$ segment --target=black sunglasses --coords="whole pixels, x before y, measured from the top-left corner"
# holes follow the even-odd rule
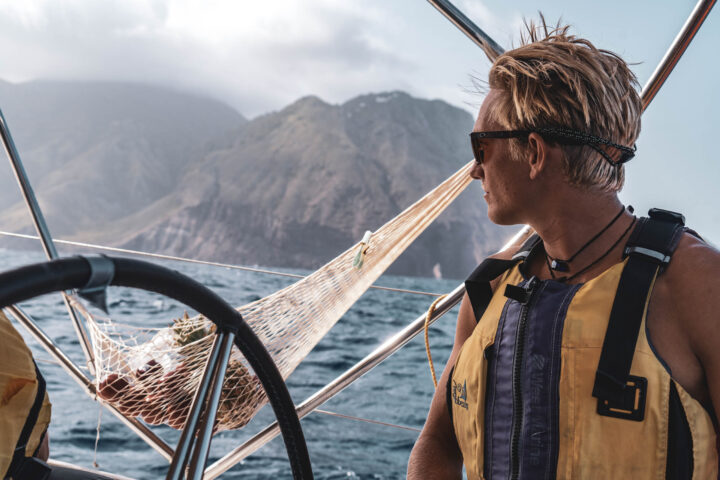
[[[476,162],[482,163],[484,159],[484,151],[482,139],[491,138],[496,139],[523,138],[534,132],[539,134],[548,139],[564,145],[587,145],[599,153],[614,167],[624,164],[634,157],[637,146],[629,147],[615,143],[609,140],[586,133],[570,129],[556,128],[537,128],[530,130],[494,131],[470,132],[471,145]],[[621,152],[618,160],[614,160],[601,146],[612,147]]]

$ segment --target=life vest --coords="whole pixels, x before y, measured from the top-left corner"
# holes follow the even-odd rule
[[[682,216],[653,208],[650,218],[641,219],[625,247],[625,259],[586,283],[570,285],[556,281],[525,277],[523,270],[524,262],[537,239],[526,244],[512,260],[485,260],[465,284],[478,324],[463,346],[449,379],[447,400],[455,432],[469,479],[714,479],[719,478],[715,431],[709,412],[677,383],[650,344],[645,323],[646,311],[655,278],[668,263],[684,229]],[[502,278],[493,295],[488,282],[497,277]]]
[[[50,421],[51,407],[45,388],[45,381],[34,363],[31,352],[20,335],[14,328],[6,316],[0,310],[0,478],[41,480],[49,475],[50,470],[42,461],[33,458],[43,439]]]

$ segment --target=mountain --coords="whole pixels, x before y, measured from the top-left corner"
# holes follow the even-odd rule
[[[137,113],[143,105],[153,111],[136,115],[124,107],[130,100],[113,101],[117,90],[136,98],[117,84],[105,95],[111,112],[103,117],[92,108],[95,102],[87,102],[79,118],[98,118],[84,136],[77,132],[80,142],[64,142],[64,158],[52,168],[41,159],[51,159],[58,138],[67,138],[55,122],[45,122],[59,128],[50,136],[35,128],[34,147],[26,157],[38,172],[39,181],[31,175],[49,217],[64,217],[48,221],[54,234],[87,241],[217,261],[314,269],[358,241],[366,230],[376,230],[471,159],[467,135],[473,125],[470,114],[440,101],[421,100],[400,92],[364,95],[340,105],[331,105],[316,97],[305,97],[283,109],[246,122],[238,115],[213,116],[211,110],[225,111],[223,105],[195,98],[192,107],[205,112],[205,129],[188,123],[195,115],[179,113],[189,104],[180,93],[163,92],[167,99],[161,104],[135,100]],[[446,277],[462,278],[470,272],[482,256],[497,248],[509,234],[488,222],[478,186],[470,187],[392,266],[391,273],[429,276],[439,271]],[[0,228],[18,227],[20,220],[18,207],[0,210]],[[123,109],[126,129],[114,128],[117,109]],[[118,145],[132,145],[132,155],[121,155]],[[22,127],[20,120],[11,127],[19,132]],[[0,102],[6,86],[0,85]],[[86,202],[82,208],[75,208],[76,202]]]
[[[254,264],[317,268],[360,239],[365,230],[375,230],[465,164],[470,156],[467,137],[473,122],[470,115],[443,102],[420,100],[399,92],[358,97],[342,105],[330,105],[315,97],[305,97],[281,111],[252,120],[236,133],[232,144],[212,152],[186,173],[174,192],[97,239],[118,242],[131,248],[178,253],[195,257]],[[471,188],[390,268],[392,273],[429,276],[438,268],[445,276],[458,278],[467,275],[481,257],[496,248],[508,234],[488,222],[478,188]]]
[[[231,108],[219,102],[158,87],[119,83],[31,82],[23,84],[0,83],[0,105],[53,234],[62,237],[98,227],[136,212],[171,192],[187,166],[199,160],[212,147],[209,143],[225,132],[239,128],[248,121]],[[27,210],[20,200],[17,185],[8,168],[4,167],[7,174],[0,174],[0,227],[7,230],[30,230]]]

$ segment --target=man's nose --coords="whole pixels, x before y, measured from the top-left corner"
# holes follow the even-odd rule
[[[470,172],[470,175],[473,179],[478,180],[483,180],[484,178],[484,171],[481,163],[475,162]]]

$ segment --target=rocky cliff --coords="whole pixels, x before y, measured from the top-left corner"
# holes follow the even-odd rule
[[[220,103],[148,87],[94,84],[61,94],[54,107],[50,101],[34,102],[40,93],[17,95],[8,103],[5,91],[33,87],[49,98],[71,85],[37,84],[18,86],[2,84],[0,94],[9,121],[55,235],[157,252],[235,263],[316,268],[359,240],[365,230],[375,230],[465,164],[471,156],[467,134],[473,125],[470,114],[440,101],[420,100],[401,92],[359,96],[341,105],[331,105],[316,97],[306,97],[282,110],[248,121]],[[481,256],[497,248],[509,233],[489,223],[478,187],[471,187],[416,241],[391,269],[392,273],[429,276],[436,272],[455,279],[467,275]],[[23,207],[1,197],[0,228],[18,230],[27,224]]]

